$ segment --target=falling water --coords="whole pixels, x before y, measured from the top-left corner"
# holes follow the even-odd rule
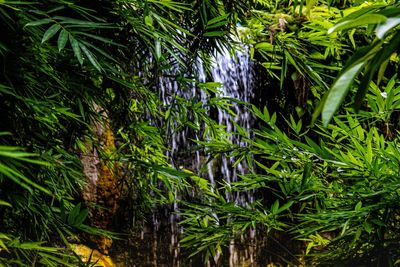
[[[252,64],[248,50],[244,48],[244,51],[238,51],[233,56],[227,51],[217,55],[211,69],[213,81],[222,84],[222,89],[217,96],[222,97],[230,98],[241,102],[250,103],[254,96]],[[235,128],[234,123],[248,132],[253,125],[254,119],[249,111],[243,105],[239,105],[237,102],[233,101],[232,111],[236,114],[234,117],[225,110],[218,109],[218,124],[225,126],[228,133],[235,132]],[[232,157],[223,156],[221,164],[214,167],[219,168],[222,178],[229,184],[237,181],[238,175],[245,174],[248,167],[243,161],[234,166],[236,159]],[[254,249],[252,244],[245,250],[238,250],[233,239],[229,246],[229,266],[244,266],[246,261],[247,266],[254,264]],[[233,195],[227,192],[226,196],[228,201],[234,201],[240,205],[244,204],[248,201],[253,201],[251,192]],[[242,140],[234,135],[228,135],[229,142],[242,148],[246,145]],[[215,183],[213,169],[216,162],[212,161],[208,163],[208,173],[210,181]],[[250,243],[254,243],[254,237],[251,232]]]
[[[165,107],[170,106],[179,97],[184,99],[202,102],[206,111],[225,129],[227,133],[235,132],[235,124],[248,131],[253,126],[254,120],[248,110],[238,102],[250,103],[254,97],[252,62],[249,55],[248,49],[245,47],[237,51],[233,55],[226,51],[219,53],[214,57],[208,77],[200,60],[195,63],[196,80],[203,82],[213,82],[220,83],[221,87],[215,96],[220,98],[229,99],[231,104],[230,108],[235,116],[222,109],[212,110],[207,106],[209,96],[194,82],[189,86],[180,89],[181,83],[176,80],[180,73],[180,66],[172,65],[168,72],[167,77],[160,77],[157,81],[157,89]],[[235,158],[226,156],[218,160],[210,160],[197,149],[191,149],[193,139],[201,140],[206,125],[199,125],[199,131],[194,131],[188,128],[173,131],[166,136],[170,136],[170,150],[166,152],[172,163],[177,168],[183,167],[199,173],[205,163],[207,168],[205,175],[215,187],[217,181],[225,180],[228,184],[237,181],[239,175],[246,173],[248,167],[245,162],[240,162],[234,168]],[[169,220],[161,220],[154,214],[152,221],[152,227],[146,227],[139,238],[144,241],[141,254],[142,260],[147,262],[147,265],[133,265],[137,266],[181,266],[179,239],[183,229],[178,225],[179,217],[175,213],[169,215]],[[224,265],[235,266],[254,266],[254,259],[256,252],[254,246],[254,233],[250,233],[249,237],[251,244],[244,249],[239,249],[233,240],[229,245],[229,257],[222,259]],[[227,193],[226,197],[228,201],[233,201],[240,205],[253,201],[251,193],[235,194]],[[227,138],[234,146],[245,146],[245,142],[236,136],[227,134]],[[216,255],[214,259],[218,263],[220,255]],[[192,266],[200,266],[195,263],[188,263]],[[177,202],[173,208],[177,211]],[[190,161],[186,158],[190,154]]]
[[[237,115],[234,117],[225,110],[217,109],[217,115],[215,119],[221,126],[225,127],[227,133],[231,133],[235,131],[234,123],[246,130],[251,128],[254,120],[248,110],[242,105],[235,102],[237,101],[250,103],[254,96],[253,87],[252,63],[247,48],[243,48],[232,55],[226,50],[216,55],[211,66],[211,77],[207,77],[200,61],[196,63],[197,79],[202,82],[212,79],[212,82],[220,83],[221,87],[216,96],[222,98],[231,99],[231,111]],[[193,83],[193,86],[189,89],[182,90],[179,86],[179,82],[172,78],[160,77],[158,83],[160,92],[160,96],[165,106],[170,105],[177,97],[181,97],[185,99],[196,99],[204,103],[208,102],[208,95]],[[224,180],[229,183],[236,181],[239,174],[245,174],[247,167],[242,161],[234,167],[235,158],[222,157],[222,162],[216,162],[212,161],[208,163],[208,177],[214,185],[216,172]],[[198,139],[203,133],[192,133],[189,128],[171,133],[170,150],[166,154],[171,158],[186,152],[191,145],[190,139]],[[199,151],[196,151],[194,156],[191,160],[192,166],[184,166],[184,167],[198,171],[204,162]],[[245,146],[244,142],[233,135],[228,135],[228,139],[234,145],[241,146]],[[172,77],[176,76],[179,72],[179,66],[172,66],[170,72]],[[236,198],[228,200],[234,200],[241,203],[245,200]],[[199,128],[204,130],[204,126]],[[205,109],[211,112],[207,107]]]
[[[234,116],[227,111],[219,108],[216,113],[215,119],[220,126],[224,127],[227,133],[232,133],[236,130],[235,124],[247,131],[253,126],[254,119],[251,114],[245,107],[237,102],[250,103],[254,97],[252,64],[247,47],[240,50],[233,55],[226,50],[216,55],[211,66],[211,77],[206,77],[202,64],[199,60],[196,65],[198,80],[202,82],[210,81],[220,83],[221,87],[215,97],[230,99],[231,105],[230,109],[236,115]],[[207,160],[207,177],[215,187],[217,175],[219,180],[223,180],[229,184],[237,181],[238,175],[245,174],[248,168],[245,162],[240,162],[234,166],[236,159],[232,157],[223,156],[220,161],[212,160]],[[185,99],[196,99],[207,104],[209,96],[193,84],[191,90],[180,90],[178,82],[176,80],[160,78],[159,82],[161,91],[160,94],[164,104],[171,104],[175,97],[179,96]],[[187,150],[191,143],[190,138],[199,140],[199,137],[204,133],[190,133],[188,128],[182,131],[173,133],[171,143],[171,151],[168,156],[173,157],[180,152]],[[229,266],[237,266],[245,261],[251,266],[254,262],[254,249],[251,244],[246,250],[238,250],[233,239],[229,246]],[[249,201],[253,201],[251,192],[244,194],[238,194],[227,193],[226,197],[228,201],[235,201],[237,204],[242,205]],[[201,157],[200,153],[197,149],[195,154],[191,159],[192,163],[191,166],[184,166],[199,171],[205,160]],[[242,147],[246,145],[241,139],[234,135],[227,134],[227,138],[234,145]],[[175,226],[177,218],[171,218],[171,233],[177,232]],[[171,246],[176,247],[178,243],[174,236],[172,237]],[[254,233],[250,232],[250,242],[254,242]],[[215,262],[217,262],[220,255],[216,255]],[[175,252],[179,251],[179,247],[173,251]],[[206,110],[211,113],[207,107]]]
[[[222,89],[218,96],[230,98],[248,103],[250,103],[254,96],[253,86],[252,63],[247,48],[243,51],[239,51],[233,56],[226,51],[222,54],[218,54],[212,67],[212,75],[215,82],[221,83]],[[226,110],[218,110],[218,124],[226,126],[226,131],[230,133],[235,131],[234,122],[246,131],[251,128],[254,121],[250,113],[244,106],[233,102],[233,112],[237,115],[233,118]],[[246,173],[247,165],[243,162],[239,162],[234,168],[235,158],[231,157],[222,157],[222,164],[219,166],[222,177],[227,183],[236,182],[238,175]],[[228,200],[238,202],[240,205],[245,203],[244,195],[241,196],[237,195],[235,196],[227,195]],[[242,147],[246,145],[244,142],[233,135],[228,137],[233,144]]]

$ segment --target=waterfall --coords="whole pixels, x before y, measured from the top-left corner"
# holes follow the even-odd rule
[[[218,54],[212,67],[212,75],[214,82],[218,82],[222,85],[222,89],[217,97],[226,97],[248,103],[254,98],[253,85],[252,63],[247,48],[243,51],[237,51],[235,55],[231,56],[227,50],[222,54]],[[234,123],[246,130],[250,130],[254,121],[250,112],[241,105],[233,102],[233,112],[237,115],[233,118],[226,110],[218,110],[218,124],[226,127],[227,132],[234,132],[235,128]],[[222,163],[219,168],[223,178],[227,183],[236,182],[238,175],[245,173],[248,166],[243,162],[239,162],[234,168],[235,158],[222,157]],[[227,195],[228,200],[238,202],[240,205],[246,202],[243,195],[237,195],[235,196]],[[234,144],[242,147],[246,145],[243,141],[233,136],[229,136],[229,140]]]
[[[246,130],[250,129],[254,121],[249,111],[242,105],[238,104],[235,100],[248,103],[254,98],[252,62],[247,47],[242,47],[232,55],[226,50],[216,54],[213,58],[209,77],[207,77],[201,61],[197,60],[195,67],[198,81],[203,82],[209,81],[222,84],[220,90],[217,92],[216,97],[231,99],[231,110],[237,115],[233,117],[225,110],[218,109],[214,119],[230,133],[235,131],[234,123]],[[194,84],[191,88],[183,90],[179,87],[179,83],[175,80],[179,73],[180,69],[178,65],[173,65],[168,72],[170,77],[160,77],[158,81],[158,88],[164,105],[169,105],[178,97],[189,100],[192,99],[203,102],[204,108],[210,113],[211,111],[205,105],[208,101],[209,96],[202,90]],[[207,175],[211,183],[215,185],[216,173],[224,180],[228,183],[237,181],[238,175],[246,173],[247,168],[246,163],[240,162],[234,167],[235,158],[222,157],[221,162],[209,161],[207,165]],[[199,140],[202,133],[192,133],[188,127],[183,130],[171,133],[170,147],[170,151],[166,152],[168,157],[173,158],[190,147],[191,143],[190,139],[195,139]],[[191,166],[182,166],[184,167],[199,171],[202,164],[206,162],[198,150],[191,160]],[[234,136],[228,136],[229,141],[234,145],[243,146],[247,145],[243,141]],[[228,200],[237,202],[242,204],[247,200],[242,196],[235,196],[227,195]],[[198,127],[204,129],[204,125]]]
[[[168,70],[163,70],[161,75],[155,80],[144,80],[149,84],[155,84],[155,89],[163,103],[163,110],[167,113],[166,109],[172,106],[176,100],[192,101],[195,105],[199,104],[227,133],[226,137],[232,145],[245,147],[247,144],[236,135],[228,135],[235,132],[235,124],[247,131],[252,128],[255,120],[242,102],[249,103],[254,100],[253,71],[253,65],[247,47],[243,47],[232,54],[224,50],[214,56],[209,70],[206,70],[200,59],[196,60],[192,67],[193,71],[193,77],[188,76],[182,77],[181,68],[177,63],[170,66]],[[224,181],[229,184],[238,180],[238,176],[247,172],[249,168],[244,161],[232,167],[237,159],[225,156],[214,159],[210,158],[197,148],[192,140],[203,140],[212,139],[205,133],[206,125],[197,125],[198,129],[194,130],[187,127],[180,128],[179,122],[172,121],[173,125],[167,134],[167,144],[169,148],[165,153],[175,168],[182,168],[189,169],[196,173],[201,173],[202,177],[207,178],[215,186],[220,182]],[[162,214],[153,214],[152,223],[147,225],[141,234],[141,241],[146,240],[152,244],[150,248],[146,242],[142,242],[144,253],[140,257],[147,256],[146,262],[151,262],[152,266],[162,265],[163,262],[173,262],[173,266],[179,266],[182,260],[181,249],[179,239],[184,230],[179,224],[178,202],[174,202],[171,208],[176,212]],[[214,262],[222,262],[230,266],[254,266],[254,259],[258,252],[254,245],[256,240],[253,229],[247,237],[251,242],[243,247],[236,244],[235,240],[231,240],[228,253],[224,255],[217,253],[214,257]],[[226,200],[241,205],[252,202],[252,192],[238,194],[226,193]],[[237,115],[233,116],[226,110],[211,108],[209,104],[211,97],[229,101],[231,111]],[[215,93],[210,95],[203,91],[200,83],[219,83],[221,88]],[[189,262],[189,266],[198,266],[196,262]],[[186,84],[182,85],[180,79],[185,79]],[[203,266],[212,266],[211,261]]]

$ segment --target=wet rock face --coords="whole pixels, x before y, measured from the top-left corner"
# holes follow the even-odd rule
[[[81,161],[83,166],[83,170],[86,180],[86,184],[83,191],[83,198],[86,203],[96,203],[97,189],[96,187],[99,176],[98,166],[100,163],[99,156],[96,149],[91,148],[93,147],[86,146],[87,151],[82,157]]]
[[[92,221],[93,226],[103,229],[109,230],[109,226],[112,219],[117,210],[120,197],[120,191],[118,188],[117,174],[118,170],[117,165],[106,161],[100,163],[99,179],[96,187],[97,193],[97,204],[102,207],[94,209]],[[105,152],[110,153],[115,147],[113,134],[109,126],[106,130],[102,140],[105,140]],[[98,242],[99,248],[104,253],[108,254],[108,251],[112,244],[112,240],[109,238],[104,238]]]
[[[115,148],[115,142],[113,133],[107,120],[107,116],[105,116],[105,123],[96,122],[94,125],[94,132],[98,141],[97,146],[87,144],[87,150],[82,159],[83,169],[87,182],[82,194],[87,206],[89,207],[89,224],[94,227],[106,230],[110,230],[110,223],[117,210],[120,197],[120,193],[118,189],[118,166],[107,158],[107,154],[110,154]],[[96,243],[100,252],[107,254],[112,244],[112,240],[110,238],[98,236],[91,236],[87,238]]]

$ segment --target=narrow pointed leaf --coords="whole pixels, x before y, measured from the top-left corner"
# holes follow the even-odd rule
[[[79,213],[79,214],[75,219],[74,225],[77,226],[79,226],[84,222],[88,215],[88,209],[84,208],[86,209],[82,209]]]
[[[13,206],[9,203],[5,201],[0,199],[0,206],[6,206],[11,207]]]
[[[52,25],[49,29],[48,27],[47,31],[44,34],[41,42],[43,43],[50,39],[52,37],[60,30],[61,26],[57,24]]]
[[[330,34],[336,31],[345,30],[354,28],[370,24],[375,24],[382,23],[386,21],[387,17],[379,14],[366,14],[354,19],[346,20],[339,23],[334,26],[328,30],[328,34]]]
[[[25,25],[26,26],[37,26],[47,24],[51,22],[52,20],[47,18],[45,19],[43,19],[35,21],[30,22]]]
[[[278,209],[276,213],[278,214],[285,210],[289,209],[294,203],[294,201],[288,201],[290,202],[286,203]]]
[[[305,183],[306,185],[308,179],[310,176],[312,169],[312,162],[307,162],[305,166],[303,171],[301,183],[301,188],[304,189]],[[314,143],[318,149],[319,151],[319,147]],[[309,139],[309,140],[313,141],[310,139]]]
[[[68,216],[68,224],[73,225],[75,223],[76,219],[79,214],[81,205],[81,203],[78,203],[71,211]]]
[[[364,98],[368,90],[369,85],[372,79],[380,66],[382,66],[386,60],[390,58],[391,55],[399,49],[400,43],[400,32],[398,32],[388,43],[384,45],[380,51],[376,53],[374,57],[368,65],[368,68],[358,89],[355,99],[355,109],[357,110],[359,109]]]
[[[62,30],[59,35],[58,40],[58,48],[60,52],[65,46],[68,40],[68,32],[64,30]]]
[[[322,113],[322,119],[325,126],[327,125],[338,108],[343,100],[353,82],[351,78],[355,78],[358,73],[369,59],[373,57],[375,53],[381,49],[382,42],[379,40],[370,45],[363,47],[359,48],[346,65],[342,70],[333,86],[328,93],[324,94],[323,98],[316,108],[313,114],[312,119],[312,124],[314,124],[316,120],[320,113]],[[361,65],[362,64],[356,73],[351,73],[355,71],[355,66]],[[346,85],[347,83],[347,87],[342,87]],[[351,75],[348,74],[355,74]]]
[[[340,75],[328,93],[327,97],[323,106],[322,113],[322,121],[324,126],[327,126],[330,121],[344,99],[353,83],[356,76],[361,70],[365,64],[365,62],[361,62],[356,64],[350,68]]]
[[[78,60],[81,65],[83,64],[83,59],[81,51],[79,44],[79,42],[74,38],[70,34],[70,40],[71,46],[74,52],[75,56]]]
[[[99,71],[101,71],[101,67],[96,59],[93,54],[89,51],[85,45],[81,44],[79,44],[82,50],[88,58],[89,60],[95,68]]]

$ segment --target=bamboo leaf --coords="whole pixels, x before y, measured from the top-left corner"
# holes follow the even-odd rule
[[[205,37],[212,37],[223,36],[227,34],[227,32],[225,31],[214,31],[212,32],[207,32],[202,35]]]
[[[376,53],[374,57],[368,65],[368,68],[358,89],[355,99],[355,109],[358,110],[367,92],[370,83],[373,77],[380,66],[382,66],[385,61],[390,58],[391,55],[398,50],[398,48],[400,45],[400,30],[388,43],[384,45],[380,51]]]
[[[271,213],[276,214],[278,213],[279,207],[279,200],[277,199],[274,203],[271,208]]]
[[[75,55],[75,56],[78,60],[81,65],[83,65],[83,58],[79,44],[79,42],[74,38],[73,38],[71,34],[69,39],[71,46]]]
[[[387,59],[385,62],[384,61],[380,67],[379,65],[379,68],[377,80],[377,84],[379,87],[379,85],[382,80],[382,78],[383,78],[387,67],[390,60],[391,59]]]
[[[82,210],[81,210],[79,214],[75,219],[74,226],[79,226],[84,222],[88,215],[88,209],[86,208]]]
[[[289,209],[294,203],[294,201],[288,201],[290,202],[286,203],[278,209],[276,213],[278,214],[285,210]]]
[[[60,215],[62,222],[66,222],[67,216],[66,210],[65,209],[65,205],[63,200],[61,200],[60,209]]]
[[[88,50],[86,46],[81,43],[79,45],[82,50],[88,58],[89,60],[95,68],[99,71],[101,71],[101,67],[100,65],[93,54]]]
[[[328,94],[322,109],[322,121],[324,126],[327,126],[330,121],[344,99],[353,83],[356,76],[361,70],[364,66],[366,62],[360,62],[349,69],[341,75],[338,78],[328,93]]]
[[[68,40],[68,36],[69,34],[66,30],[62,30],[59,35],[58,40],[58,50],[61,51],[65,46]]]
[[[388,18],[387,20],[377,26],[376,30],[376,34],[379,39],[383,39],[383,38],[386,34],[389,31],[400,24],[400,18]]]
[[[48,40],[56,34],[61,28],[62,27],[58,24],[55,24],[53,25],[49,28],[47,30],[44,34],[41,42],[42,43],[46,42]]]
[[[150,27],[153,27],[153,19],[149,16],[145,16],[144,20],[146,25]]]
[[[25,25],[25,27],[30,26],[37,26],[47,24],[51,22],[52,22],[52,20],[48,18],[44,19],[43,19],[35,21],[30,22]]]
[[[68,216],[68,221],[67,219],[68,224],[73,225],[75,224],[76,220],[76,219],[78,216],[80,211],[81,203],[80,203],[76,205],[71,211]]]
[[[73,34],[81,35],[86,36],[105,43],[114,45],[122,47],[126,47],[124,45],[114,42],[114,40],[107,38],[106,38],[92,34],[86,32],[82,32],[76,31],[78,32],[73,32]]]
[[[328,34],[330,34],[336,31],[345,30],[354,28],[365,25],[382,23],[386,21],[387,17],[379,14],[366,14],[354,19],[349,19],[341,22],[337,24],[328,30]]]
[[[312,162],[308,162],[305,166],[303,171],[301,183],[301,188],[304,189],[305,183],[306,185],[308,179],[310,176],[312,169]]]

